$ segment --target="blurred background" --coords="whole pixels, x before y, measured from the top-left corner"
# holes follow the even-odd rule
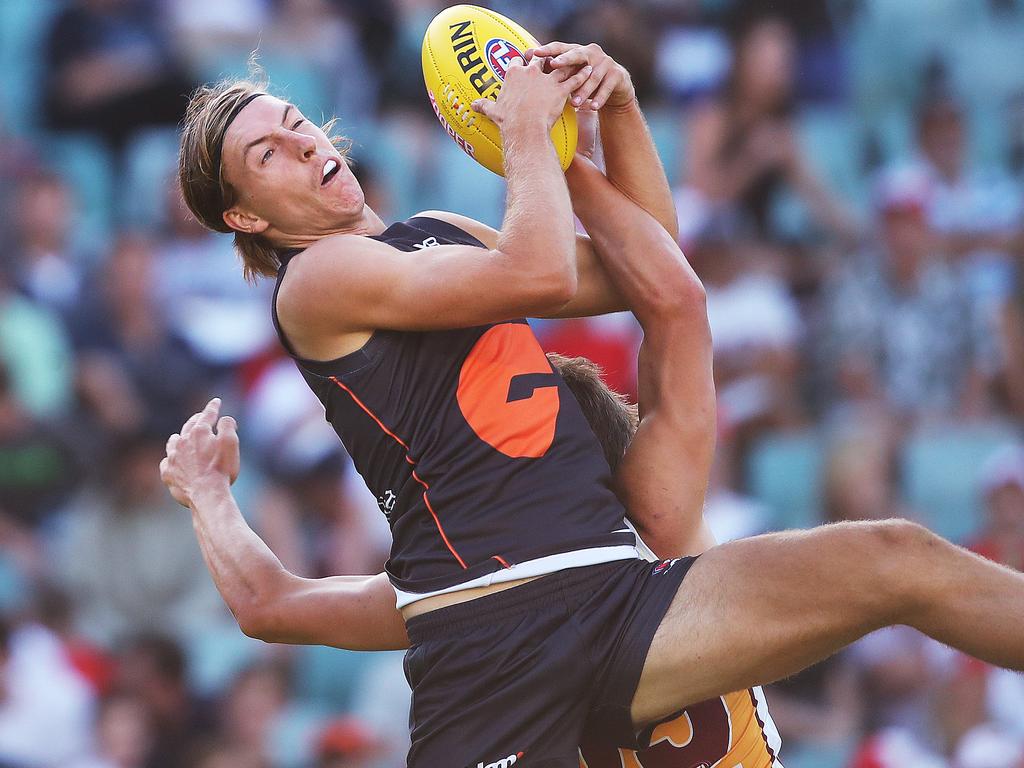
[[[310,118],[339,116],[370,204],[388,222],[433,207],[500,224],[503,182],[469,162],[439,128],[423,93],[418,49],[427,22],[442,4],[428,0],[0,0],[0,314],[0,765],[4,768],[387,768],[404,765],[407,700],[400,655],[268,646],[244,637],[222,605],[201,562],[188,515],[169,498],[156,473],[165,438],[215,393],[240,420],[245,470],[236,489],[246,516],[292,571],[309,576],[377,572],[387,555],[387,526],[272,332],[267,285],[246,286],[228,237],[208,234],[187,215],[174,182],[178,119],[195,84],[243,72],[248,54],[257,47],[276,93],[294,100]],[[683,246],[705,283],[716,350],[721,445],[706,512],[721,539],[826,521],[906,516],[1011,567],[1024,568],[1024,217],[1024,0],[506,0],[490,3],[546,39],[597,41],[630,70],[679,202]],[[790,768],[1021,768],[1024,764],[1024,677],[993,670],[897,628],[870,636],[849,651],[768,693]],[[613,387],[635,395],[636,323],[627,315],[535,325],[546,348],[599,361]]]

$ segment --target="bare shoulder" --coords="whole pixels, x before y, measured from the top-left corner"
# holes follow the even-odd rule
[[[437,219],[458,227],[474,237],[489,248],[496,248],[499,235],[499,231],[470,217],[446,211],[428,210],[416,214],[414,218],[420,217]]]
[[[307,248],[293,258],[278,291],[277,311],[282,324],[289,333],[300,338],[325,326],[335,332],[364,330],[358,321],[359,311],[348,312],[361,304],[362,286],[373,279],[371,265],[380,264],[381,250],[393,250],[387,244],[359,235],[334,235],[322,239]]]

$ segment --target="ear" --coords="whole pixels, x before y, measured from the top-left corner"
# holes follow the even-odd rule
[[[225,223],[233,230],[252,234],[259,234],[264,232],[269,226],[269,222],[240,208],[236,205],[223,212],[222,217]]]

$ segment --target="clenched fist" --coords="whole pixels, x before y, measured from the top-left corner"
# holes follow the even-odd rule
[[[218,418],[221,402],[216,398],[209,402],[203,411],[192,416],[182,428],[181,433],[170,436],[166,447],[167,455],[160,463],[161,479],[168,487],[173,497],[183,506],[190,507],[198,493],[229,486],[237,478],[240,467],[239,445],[235,420],[228,416]]]

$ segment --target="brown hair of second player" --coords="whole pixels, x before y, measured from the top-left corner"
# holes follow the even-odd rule
[[[630,403],[625,396],[613,390],[603,381],[601,367],[585,357],[570,358],[554,353],[548,353],[547,357],[553,366],[560,374],[576,398],[585,417],[600,443],[611,470],[615,472],[639,424],[637,405]]]

